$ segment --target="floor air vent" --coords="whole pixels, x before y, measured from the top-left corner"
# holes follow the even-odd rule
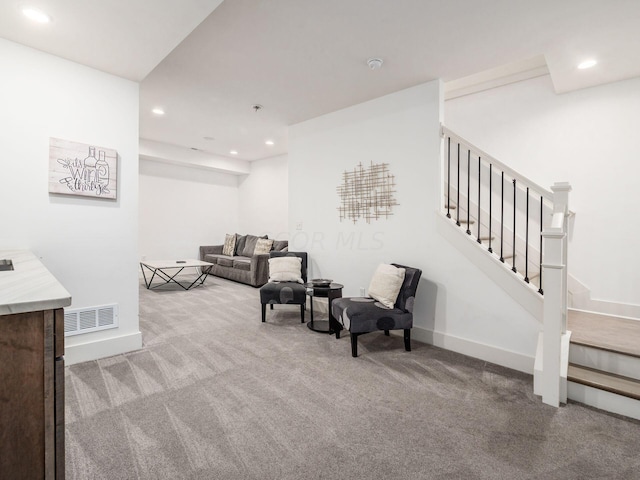
[[[65,336],[70,336],[118,327],[118,309],[116,304],[97,307],[73,309],[64,309],[64,328]]]

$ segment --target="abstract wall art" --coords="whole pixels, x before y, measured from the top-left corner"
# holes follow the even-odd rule
[[[388,219],[392,214],[392,207],[399,205],[394,197],[395,191],[395,177],[390,173],[388,163],[375,164],[371,162],[370,166],[364,167],[361,162],[351,171],[344,171],[342,184],[336,188],[340,200],[339,213],[340,221],[346,219],[350,220],[355,224],[360,219],[370,222],[382,218]]]
[[[54,138],[50,138],[49,151],[49,192],[58,194],[77,195],[111,199],[116,199],[117,189],[117,152],[112,149]]]

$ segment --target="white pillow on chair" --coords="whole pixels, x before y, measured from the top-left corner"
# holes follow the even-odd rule
[[[281,257],[277,257],[269,258],[269,282],[294,282],[303,283],[301,272],[302,259],[300,257],[292,256],[285,256]]]
[[[403,283],[405,275],[405,269],[386,264],[380,264],[377,268],[371,280],[369,287],[369,296],[377,300],[388,308],[393,308]]]

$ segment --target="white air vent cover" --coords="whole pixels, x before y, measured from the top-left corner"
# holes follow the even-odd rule
[[[65,336],[71,336],[86,333],[118,327],[118,307],[115,303],[114,305],[107,305],[96,307],[92,307],[73,309],[64,309],[64,328]]]

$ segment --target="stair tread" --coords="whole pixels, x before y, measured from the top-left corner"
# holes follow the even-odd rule
[[[591,312],[569,309],[567,327],[571,332],[571,343],[636,357],[640,357],[640,321],[636,320]]]
[[[567,380],[578,383],[632,398],[640,400],[640,381],[634,379],[586,367],[573,364],[569,364],[567,375]]]

